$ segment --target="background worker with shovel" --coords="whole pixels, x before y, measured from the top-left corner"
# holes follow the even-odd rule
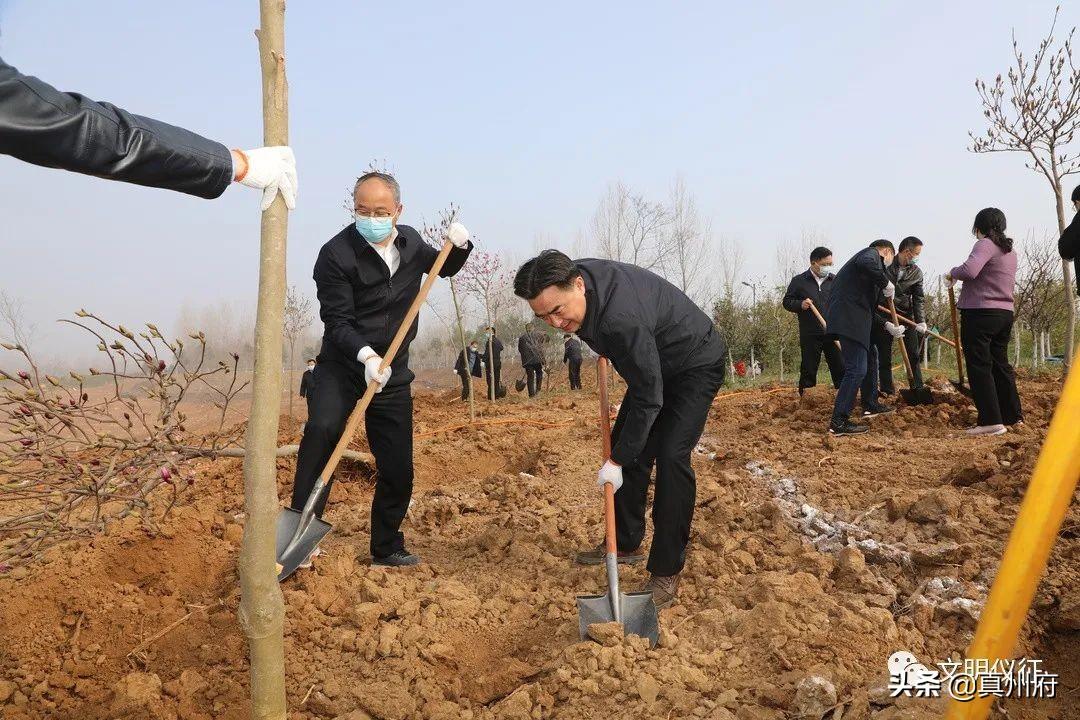
[[[901,351],[906,352],[908,359],[907,363],[912,373],[912,389],[923,387],[920,363],[921,342],[929,330],[926,322],[923,281],[924,277],[918,263],[923,243],[918,237],[908,236],[901,241],[893,261],[886,269],[895,287],[894,307],[898,313],[915,320],[914,332],[905,332],[900,343]],[[886,395],[896,395],[892,371],[892,358],[893,336],[885,327],[885,322],[894,322],[891,313],[875,312],[871,341],[877,348],[880,392]],[[880,297],[878,306],[888,305]]]
[[[619,562],[640,562],[638,550],[644,536],[648,486],[654,462],[657,470],[653,512],[654,535],[647,566],[652,576],[643,590],[652,592],[657,608],[667,607],[675,598],[688,544],[695,499],[695,479],[690,456],[702,433],[712,402],[724,380],[727,347],[709,317],[678,288],[655,274],[632,265],[600,259],[573,260],[557,250],[547,250],[520,266],[514,281],[515,294],[527,300],[535,315],[562,332],[575,333],[596,353],[609,359],[628,386],[613,429],[610,458],[600,469],[597,480],[601,490],[608,482],[614,487],[616,536]],[[577,554],[578,563],[603,564],[607,552],[603,541],[595,549]]]
[[[797,314],[799,321],[799,340],[801,353],[800,372],[798,387],[801,396],[806,388],[816,386],[820,359],[823,352],[830,372],[834,387],[838,388],[843,376],[843,363],[839,351],[834,343],[826,337],[826,332],[814,312],[827,312],[830,294],[835,277],[831,272],[833,261],[831,249],[817,246],[810,254],[810,265],[808,270],[792,278],[782,301],[784,309]]]
[[[313,270],[325,331],[309,402],[309,417],[299,449],[291,508],[301,511],[343,431],[348,417],[370,381],[381,385],[365,414],[366,435],[376,463],[377,477],[371,513],[371,550],[374,564],[389,566],[415,565],[420,559],[406,550],[400,527],[411,498],[413,480],[411,371],[408,367],[408,348],[418,329],[415,320],[390,366],[380,373],[382,358],[420,288],[422,277],[431,267],[439,251],[427,245],[413,227],[396,224],[403,210],[398,182],[390,175],[371,171],[358,179],[353,193],[355,221],[323,245]],[[473,248],[463,227],[460,232],[448,234],[455,245],[438,275],[449,278],[461,269]],[[314,511],[321,518],[330,488],[327,488]]]
[[[854,407],[856,394],[860,394],[865,418],[892,411],[889,407],[879,403],[877,399],[878,385],[876,349],[870,340],[874,309],[879,292],[889,299],[895,295],[895,288],[886,271],[886,263],[891,263],[895,254],[894,246],[887,240],[877,240],[851,258],[840,270],[833,285],[826,319],[829,335],[839,339],[845,369],[843,378],[837,393],[829,429],[829,434],[842,435],[857,434],[869,430],[867,425],[850,422],[850,414]],[[894,338],[904,335],[904,328],[888,321],[885,326]]]

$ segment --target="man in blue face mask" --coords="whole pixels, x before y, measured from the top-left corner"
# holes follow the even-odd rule
[[[901,350],[907,352],[912,367],[915,387],[923,387],[920,363],[922,341],[929,328],[926,323],[923,280],[924,276],[918,265],[923,243],[919,238],[910,235],[901,241],[893,261],[887,268],[887,272],[895,287],[895,304],[897,312],[918,324],[905,333],[900,344]],[[879,392],[886,395],[894,395],[896,391],[892,372],[893,360],[893,337],[885,328],[884,323],[892,319],[888,314],[876,311],[871,336],[872,343],[876,345],[879,365]],[[887,306],[885,298],[879,298],[879,305]]]
[[[309,418],[300,444],[291,507],[300,510],[343,431],[349,415],[371,381],[380,384],[365,416],[366,436],[376,463],[377,475],[371,515],[371,549],[373,564],[388,566],[415,565],[420,559],[406,550],[400,526],[410,502],[413,482],[411,382],[414,376],[408,367],[409,347],[418,330],[415,319],[390,367],[380,373],[381,360],[439,251],[425,243],[415,228],[396,224],[403,210],[399,185],[391,175],[372,171],[359,178],[354,189],[354,221],[322,246],[314,270],[324,336],[318,360],[318,378],[309,397]],[[446,278],[461,270],[472,248],[464,227],[452,228],[448,235],[455,244],[439,274]],[[315,510],[321,517],[329,489]]]

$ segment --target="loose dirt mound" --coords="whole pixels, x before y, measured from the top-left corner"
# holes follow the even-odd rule
[[[886,658],[904,648],[927,663],[957,656],[966,646],[1045,432],[1057,387],[1048,381],[1023,383],[1027,428],[999,438],[972,440],[962,434],[972,412],[958,395],[873,420],[875,433],[834,440],[822,435],[832,393],[816,389],[800,402],[793,390],[753,391],[718,397],[695,464],[699,481],[693,540],[678,604],[661,614],[661,643],[655,650],[636,638],[578,641],[575,595],[601,589],[602,570],[571,565],[572,552],[600,540],[599,505],[593,481],[599,453],[594,393],[545,395],[532,405],[513,398],[486,413],[481,426],[438,432],[463,421],[464,408],[451,392],[417,397],[416,490],[404,532],[425,565],[395,573],[367,564],[371,479],[357,469],[336,485],[326,518],[335,525],[315,566],[284,583],[290,718],[587,718],[692,717],[751,720],[820,716],[842,704],[845,719],[935,717],[940,704],[885,697]],[[42,562],[0,582],[0,715],[6,718],[243,718],[248,716],[246,647],[234,617],[239,601],[235,568],[243,517],[239,460],[198,463],[197,498],[175,510],[153,538],[132,521],[81,545],[55,549]],[[1009,705],[1010,718],[1080,718],[1075,662],[1080,614],[1077,510],[1073,507],[1025,632],[1023,651],[1063,675],[1058,700]],[[286,498],[294,460],[278,463],[281,496]],[[643,568],[624,569],[623,584],[631,589],[645,580]],[[296,432],[285,428],[281,440],[295,442]]]

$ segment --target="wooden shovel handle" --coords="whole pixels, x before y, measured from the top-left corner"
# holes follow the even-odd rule
[[[906,345],[905,347],[901,336],[901,354],[909,385],[909,387],[914,387],[914,375],[910,359],[907,352]],[[893,299],[888,297],[888,307],[892,317],[894,325],[899,326],[900,324]]]
[[[827,326],[826,322],[824,318],[816,307],[812,300],[810,300],[810,308],[813,313],[819,322],[823,330],[827,330]],[[836,345],[837,349],[841,349],[841,346],[838,340],[834,340],[834,344]]]
[[[604,463],[610,460],[611,450],[611,431],[610,408],[608,394],[608,360],[604,357],[598,357],[598,367],[599,403],[600,407],[599,426],[602,444],[602,451]],[[614,504],[614,487],[608,482],[604,487],[605,541],[607,553],[617,553]]]
[[[387,351],[383,356],[380,371],[389,367],[400,348],[410,328],[453,247],[452,243],[448,240],[444,244],[432,265],[417,295],[402,321]],[[371,382],[349,416],[345,429],[341,436],[320,476],[328,480],[335,470],[338,463],[353,437],[379,386],[377,382]]]
[[[928,329],[926,334],[931,336],[955,348],[955,342],[933,331]],[[901,322],[912,327],[915,327],[917,323],[901,314],[897,313],[896,316],[899,320]],[[886,313],[890,312],[888,308],[878,305],[878,310]]]
[[[958,370],[958,381],[961,386],[965,384],[963,361],[963,354],[959,328],[958,312],[956,303],[955,294],[953,286],[949,284],[948,289],[948,293],[950,305],[950,310],[955,342],[954,346]]]

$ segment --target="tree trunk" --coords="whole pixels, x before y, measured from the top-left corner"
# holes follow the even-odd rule
[[[466,363],[468,365],[467,345],[463,327],[462,317],[459,303],[457,298],[454,280],[451,277],[449,282],[458,326],[458,331]],[[469,377],[468,384],[468,395],[470,422],[475,421],[475,407],[471,369],[471,367],[466,368]]]
[[[289,400],[288,405],[288,416],[291,425],[293,418],[294,376],[294,370],[295,340],[290,338],[289,349],[289,358],[288,381],[287,392]]]
[[[1067,376],[1075,348],[1076,300],[1073,289],[1071,261],[1062,259],[1063,289],[1067,313],[1066,333],[1065,344],[1066,350],[1063,354],[1064,375]],[[1064,211],[1064,204],[1061,185],[1061,179],[1056,177],[1055,192],[1056,208],[1059,233],[1059,238],[1064,232],[1066,227]],[[1055,162],[1055,174],[1056,172],[1056,159]]]
[[[1032,329],[1031,331],[1032,341],[1032,369],[1037,371],[1039,357],[1038,359],[1039,350],[1036,330]]]
[[[256,720],[283,720],[286,716],[283,644],[284,605],[276,570],[276,519],[279,510],[276,488],[276,456],[281,381],[282,331],[285,300],[285,266],[288,213],[283,199],[279,195],[261,217],[259,292],[256,323],[252,403],[245,444],[244,473],[245,515],[243,538],[238,565],[241,588],[239,620],[249,644],[252,717]],[[267,146],[288,145],[287,90],[284,53],[284,0],[260,0],[259,53],[262,71],[264,142]]]
[[[784,376],[784,360],[783,356],[784,350],[782,346],[779,349],[779,381],[783,384]]]

